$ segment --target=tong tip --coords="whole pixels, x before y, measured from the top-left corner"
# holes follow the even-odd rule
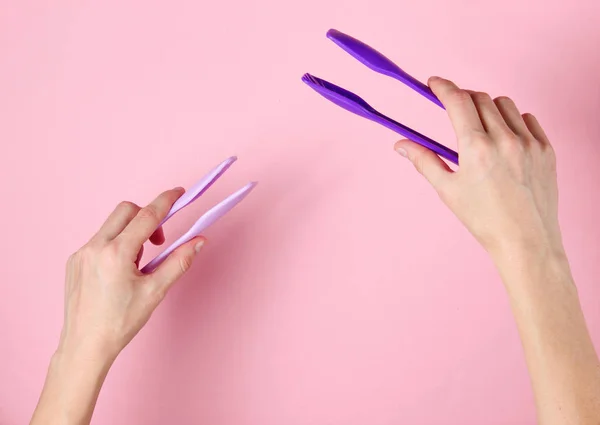
[[[333,29],[329,29],[326,34],[327,38],[331,38],[330,39],[336,36],[337,35],[342,34],[341,32],[337,30],[332,28]]]

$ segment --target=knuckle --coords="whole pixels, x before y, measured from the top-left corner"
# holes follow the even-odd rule
[[[192,264],[192,258],[193,257],[185,255],[187,256],[181,256],[179,259],[179,264],[180,270],[182,274],[187,272],[190,268]]]
[[[525,150],[525,146],[526,144],[524,140],[518,136],[513,134],[508,135],[504,136],[501,145],[504,151],[510,155],[515,157],[524,155]]]
[[[483,149],[488,147],[490,141],[490,137],[484,130],[480,129],[471,129],[467,137],[469,142],[474,146],[478,146]]]
[[[115,240],[109,244],[103,249],[102,253],[99,257],[99,261],[105,266],[109,268],[117,267],[122,261],[123,256],[122,243],[120,240]]]
[[[131,212],[137,210],[138,207],[133,203],[128,201],[122,201],[117,205],[117,209],[126,212]]]
[[[470,156],[472,157],[476,164],[483,165],[487,165],[490,161],[493,154],[493,149],[490,144],[485,141],[477,142],[473,144],[470,148]]]
[[[499,96],[495,98],[495,102],[504,103],[511,103],[512,101],[512,99],[510,97],[506,96]]]
[[[97,256],[101,249],[91,244],[86,244],[78,250],[70,255],[67,261],[67,265],[75,265],[87,263],[89,262]]]
[[[503,138],[502,142],[507,146],[516,147],[522,147],[523,145],[523,140],[518,136],[511,132],[504,135]]]
[[[463,141],[468,143],[470,149],[488,149],[491,141],[490,137],[484,130],[480,129],[472,129],[464,136]]]
[[[491,99],[490,95],[488,93],[484,92],[474,92],[472,95],[473,99],[479,102],[490,101]]]
[[[118,237],[106,246],[105,251],[106,255],[110,257],[115,257],[121,255],[123,245],[123,241],[121,237]]]
[[[138,213],[138,216],[143,219],[158,220],[158,213],[156,209],[156,207],[151,204],[150,204],[141,209]]]
[[[95,246],[91,244],[86,244],[78,251],[80,255],[87,256],[96,254],[100,249]]]
[[[78,251],[71,255],[71,258],[78,260],[95,255],[100,250],[94,246],[90,244],[86,244],[78,250]]]
[[[462,104],[463,103],[468,102],[471,100],[471,96],[467,91],[459,89],[453,89],[449,95],[450,100],[456,103]]]
[[[497,105],[505,107],[511,107],[515,105],[513,100],[509,97],[505,96],[500,96],[496,98],[495,97],[494,101]]]
[[[116,266],[126,259],[127,257],[125,245],[122,240],[120,236],[119,236],[104,247],[101,252],[98,253],[99,262],[100,261],[108,267],[112,267]]]
[[[528,122],[536,121],[536,119],[534,115],[530,113],[526,112],[527,113],[523,113],[522,116],[525,121]]]

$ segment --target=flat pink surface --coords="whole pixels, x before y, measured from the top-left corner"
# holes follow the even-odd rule
[[[211,242],[189,275],[174,289],[148,325],[118,359],[103,389],[94,420],[95,424],[345,425],[534,423],[534,407],[520,344],[503,289],[486,255],[406,161],[392,151],[395,134],[333,106],[299,82],[306,71],[358,92],[382,111],[453,147],[453,135],[442,111],[397,82],[371,72],[324,37],[331,26],[374,45],[420,79],[438,73],[468,87],[513,96],[522,109],[536,113],[553,140],[559,156],[562,228],[594,341],[600,342],[600,190],[600,49],[600,4],[597,0],[413,1],[167,1],[41,2],[1,0],[0,9],[0,188],[3,232],[0,310],[0,424],[26,423],[36,403],[50,355],[55,348],[62,321],[63,270],[66,257],[88,239],[119,200],[147,203],[159,191],[178,185],[187,186],[230,154],[241,158],[207,195],[167,225],[170,240],[187,229],[202,211],[250,180],[261,181],[255,192],[207,234]]]

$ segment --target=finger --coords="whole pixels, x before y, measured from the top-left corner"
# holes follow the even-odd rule
[[[515,103],[510,98],[503,96],[493,99],[496,105],[505,122],[515,135],[525,137],[530,135],[529,131]]]
[[[161,226],[151,235],[149,239],[152,244],[157,245],[162,245],[165,241],[165,237],[163,228]]]
[[[143,255],[144,250],[144,246],[142,245],[139,252],[138,253],[137,258],[135,262],[137,268],[139,269],[139,265],[142,257]]]
[[[477,110],[473,101],[470,95],[467,91],[461,89],[452,82],[438,77],[431,77],[429,81],[430,88],[443,104],[447,111],[457,137],[460,142],[468,141],[474,133],[481,133],[485,131]]]
[[[156,291],[164,296],[170,287],[182,276],[188,271],[192,264],[195,257],[205,244],[206,240],[202,237],[197,237],[179,247],[171,254],[167,258],[156,270],[147,276],[151,283],[152,289]]]
[[[185,191],[181,188],[177,188],[162,193],[153,201],[145,207],[141,209],[125,228],[117,238],[128,252],[137,254],[140,248],[158,228],[160,223],[164,218],[174,203]]]
[[[535,116],[529,113],[524,113],[522,117],[529,131],[537,141],[538,140],[540,143],[550,145],[550,142],[545,132],[539,123]]]
[[[140,210],[139,206],[130,202],[125,201],[120,203],[110,215],[97,233],[94,238],[102,239],[106,241],[112,240],[121,233],[126,226],[127,226]]]
[[[422,174],[436,190],[453,172],[449,167],[440,157],[430,150],[409,140],[405,139],[399,141],[394,145],[394,149],[401,155],[408,158],[420,174]]]
[[[467,90],[471,96],[477,110],[484,129],[487,132],[491,135],[504,134],[511,131],[490,95],[486,93]]]

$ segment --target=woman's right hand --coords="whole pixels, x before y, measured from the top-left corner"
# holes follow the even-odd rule
[[[432,77],[429,82],[431,88],[447,109],[458,139],[460,162],[459,170],[454,172],[433,152],[407,140],[397,142],[394,149],[409,158],[419,172],[427,178],[447,205],[490,254],[498,269],[505,285],[522,342],[535,396],[539,423],[545,425],[582,424],[600,424],[600,364],[587,328],[563,245],[557,216],[558,196],[555,156],[549,141],[536,119],[530,114],[521,114],[512,100],[506,97],[493,99],[487,94],[462,90],[450,81]]]
[[[488,94],[463,90],[450,81],[433,76],[429,81],[430,87],[446,108],[458,139],[460,162],[459,171],[453,172],[442,159],[429,150],[408,140],[401,140],[395,144],[396,151],[410,160],[418,171],[426,177],[444,202],[491,255],[498,262],[498,256],[535,249],[550,253],[563,252],[557,213],[558,198],[555,155],[548,139],[535,117],[530,114],[521,114],[512,100],[506,97],[500,97],[493,100]]]

